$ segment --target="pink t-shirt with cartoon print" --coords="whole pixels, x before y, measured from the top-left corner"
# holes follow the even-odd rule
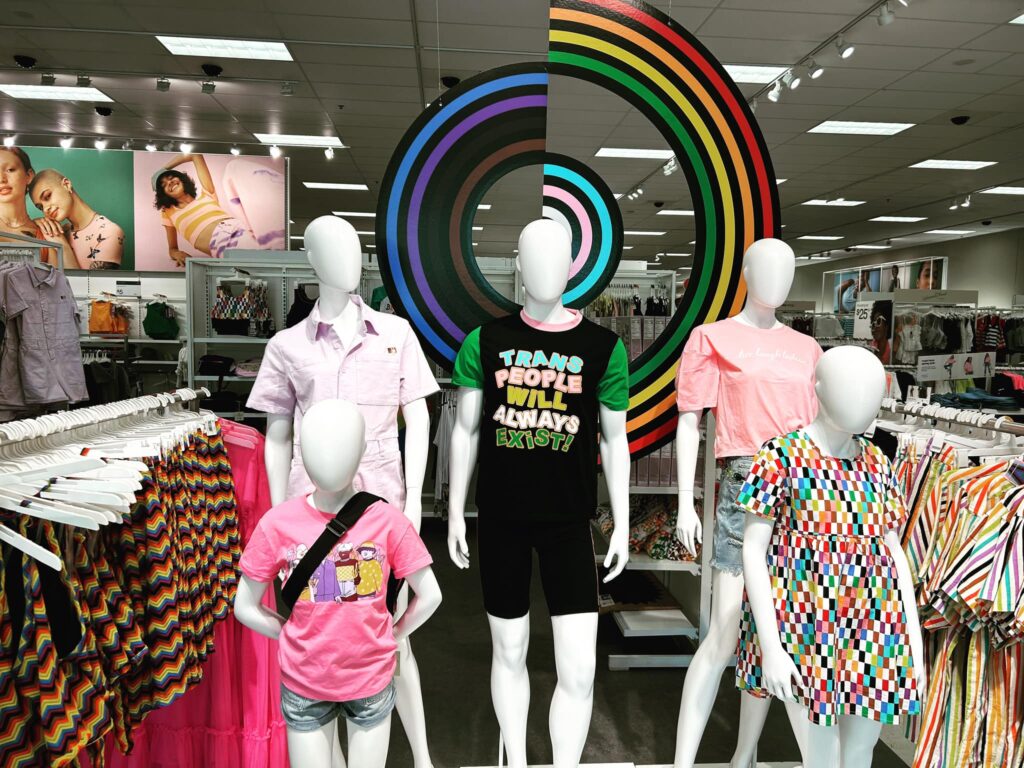
[[[370,506],[317,568],[298,600],[280,635],[278,653],[284,686],[293,692],[310,699],[328,701],[350,701],[370,696],[383,690],[394,675],[396,646],[390,614],[385,603],[389,573],[401,579],[431,564],[432,559],[410,521],[397,508],[383,501]],[[243,552],[239,565],[243,574],[257,581],[266,582],[279,575],[285,581],[308,549],[318,539],[334,515],[316,510],[304,495],[275,506],[263,516]]]

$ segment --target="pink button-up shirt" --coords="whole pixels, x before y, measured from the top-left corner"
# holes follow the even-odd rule
[[[288,485],[289,499],[311,491],[313,486],[303,466],[299,439],[302,414],[317,401],[340,398],[357,404],[365,419],[367,448],[354,482],[356,489],[375,493],[399,508],[404,508],[405,494],[397,425],[398,409],[439,389],[411,326],[404,318],[371,310],[356,296],[352,296],[359,313],[356,336],[347,350],[331,324],[321,320],[318,301],[306,321],[279,332],[269,341],[247,404],[251,408],[274,414],[294,414],[293,455]]]

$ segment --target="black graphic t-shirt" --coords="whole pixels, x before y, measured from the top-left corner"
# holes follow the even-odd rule
[[[566,521],[590,518],[596,509],[600,404],[617,411],[628,410],[628,357],[619,336],[575,314],[573,321],[562,325],[544,325],[521,313],[491,321],[467,335],[457,357],[452,380],[455,385],[483,390],[484,400],[479,436],[479,466],[476,500],[481,515],[527,521]]]

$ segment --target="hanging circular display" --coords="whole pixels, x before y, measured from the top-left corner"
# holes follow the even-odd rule
[[[481,273],[472,252],[473,218],[486,190],[502,175],[529,164],[544,163],[544,213],[564,222],[573,234],[573,275],[565,295],[566,304],[584,306],[606,286],[621,258],[621,216],[605,184],[577,161],[544,153],[548,73],[583,79],[615,92],[648,117],[671,147],[690,187],[697,230],[690,281],[665,332],[630,367],[630,405],[627,423],[631,454],[642,455],[671,440],[675,425],[674,376],[685,339],[696,325],[721,319],[739,310],[745,294],[740,280],[742,252],[756,239],[779,236],[777,188],[766,146],[746,102],[719,62],[691,35],[659,11],[643,3],[620,0],[552,0],[548,63],[513,65],[492,70],[465,81],[434,101],[410,128],[396,150],[382,184],[377,214],[377,240],[383,279],[399,312],[411,321],[431,357],[449,367],[465,334],[489,319],[514,311],[518,306],[495,291]]]

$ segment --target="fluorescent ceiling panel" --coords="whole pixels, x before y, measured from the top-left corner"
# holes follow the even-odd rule
[[[657,215],[676,216],[687,216],[691,217],[695,215],[694,210],[670,209],[662,209],[657,212]]]
[[[779,185],[789,180],[786,178],[777,178],[776,180],[776,184]]]
[[[479,210],[489,210],[493,207],[492,206],[491,204],[481,204],[477,206],[478,211]]]
[[[825,121],[810,129],[807,133],[866,135],[889,136],[897,134],[914,126],[916,124],[906,123],[855,121],[830,121]]]
[[[642,149],[620,148],[610,148],[602,147],[596,153],[595,157],[635,159],[644,159],[667,160],[675,155],[671,149]]]
[[[814,199],[806,201],[801,205],[816,206],[841,207],[854,207],[865,204],[866,201],[850,200],[839,198],[834,200]]]
[[[635,230],[628,230],[624,231],[624,235],[629,236],[662,236],[667,233],[664,231],[657,231]]]
[[[311,189],[339,190],[360,191],[368,191],[368,187],[364,184],[342,183],[318,182],[308,182],[302,182],[306,188]]]
[[[1024,25],[1024,14],[1009,21],[1008,23],[1013,24]]]
[[[292,57],[285,43],[275,42],[193,37],[180,37],[157,35],[158,39],[171,54],[187,56],[212,56],[220,58],[229,58],[286,61],[293,61]]]
[[[362,218],[375,217],[375,212],[363,212],[341,211],[332,211],[333,215],[341,217],[352,218]]]
[[[851,247],[858,250],[879,250],[888,249],[890,246],[880,245],[856,245]]]
[[[285,146],[331,148],[346,148],[337,136],[300,135],[296,134],[275,134],[256,133],[252,134],[263,144]]]
[[[27,100],[48,100],[78,102],[111,102],[114,100],[95,87],[59,86],[52,86],[17,84],[0,84],[0,91],[13,98]]]
[[[975,232],[974,230],[957,230],[937,229],[935,230],[926,231],[925,234],[940,235],[962,235],[971,234]]]
[[[356,230],[356,234],[358,235],[367,236],[375,236],[376,233],[373,231],[362,231]]]
[[[1018,195],[1024,195],[1024,187],[1014,186],[1000,186],[980,191],[984,194]]]
[[[733,64],[725,64],[724,67],[735,83],[765,84],[773,82],[779,78],[790,69],[785,66],[768,66]]]
[[[814,235],[806,235],[804,236],[800,236],[796,239],[802,240],[825,241],[836,241],[840,240],[844,238],[844,236],[836,236]]]
[[[996,161],[978,161],[956,160],[930,159],[909,166],[910,168],[933,169],[956,170],[977,170],[994,165]]]
[[[870,219],[869,221],[876,222],[889,222],[910,223],[914,223],[922,221],[926,219],[926,217],[907,216],[881,216]]]

